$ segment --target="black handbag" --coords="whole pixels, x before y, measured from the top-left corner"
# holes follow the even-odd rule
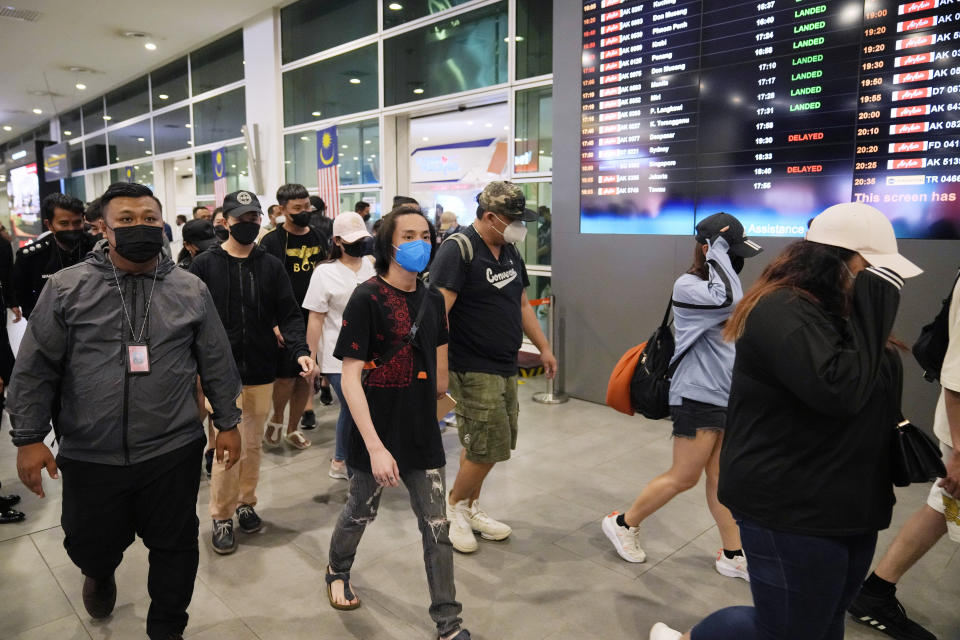
[[[946,470],[936,441],[901,415],[901,421],[897,423],[892,453],[892,473],[894,486],[903,487],[913,483],[926,483],[946,476]]]
[[[890,407],[891,414],[899,416],[899,420],[895,427],[894,439],[891,449],[892,480],[895,486],[904,487],[914,483],[925,483],[946,476],[946,470],[941,458],[941,454],[938,444],[932,437],[905,418],[902,412],[903,374],[902,363],[897,355],[891,374],[894,392],[890,394],[892,402],[897,402]]]

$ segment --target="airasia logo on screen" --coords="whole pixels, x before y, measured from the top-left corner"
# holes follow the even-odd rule
[[[930,46],[935,43],[935,39],[933,35],[927,35],[925,36],[917,36],[897,41],[896,46],[897,50],[907,49],[926,46]]]
[[[895,67],[912,66],[912,65],[929,63],[933,61],[933,53],[928,52],[928,53],[896,57],[895,60]]]
[[[892,95],[894,101],[911,100],[924,98],[928,98],[932,96],[932,89],[929,87],[923,88],[895,91]]]
[[[913,2],[901,5],[898,12],[899,15],[907,15],[936,8],[939,4],[937,0],[924,0],[919,2]]]

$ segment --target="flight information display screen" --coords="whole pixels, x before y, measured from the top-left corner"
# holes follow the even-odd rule
[[[591,0],[583,2],[581,173],[581,232],[589,233],[691,234],[697,220],[722,210],[737,216],[752,236],[803,236],[810,218],[836,202],[868,202],[888,215],[901,238],[959,238],[960,230],[960,0],[885,1],[881,0],[756,0],[749,2],[710,0]]]

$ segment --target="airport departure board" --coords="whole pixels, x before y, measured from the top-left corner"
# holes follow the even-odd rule
[[[751,2],[708,0],[592,0],[583,2],[581,174],[581,232],[590,233],[692,234],[696,220],[721,210],[738,216],[751,236],[803,236],[809,219],[833,203],[861,200],[887,213],[901,238],[959,238],[960,229],[960,0],[880,1],[755,0]]]

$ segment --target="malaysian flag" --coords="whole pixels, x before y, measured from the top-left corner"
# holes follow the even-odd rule
[[[318,168],[319,197],[327,204],[325,215],[333,219],[339,212],[339,173],[338,150],[337,128],[334,126],[317,132]]]
[[[213,163],[214,180],[215,207],[221,207],[227,193],[225,165],[225,148],[222,148],[211,151]]]

